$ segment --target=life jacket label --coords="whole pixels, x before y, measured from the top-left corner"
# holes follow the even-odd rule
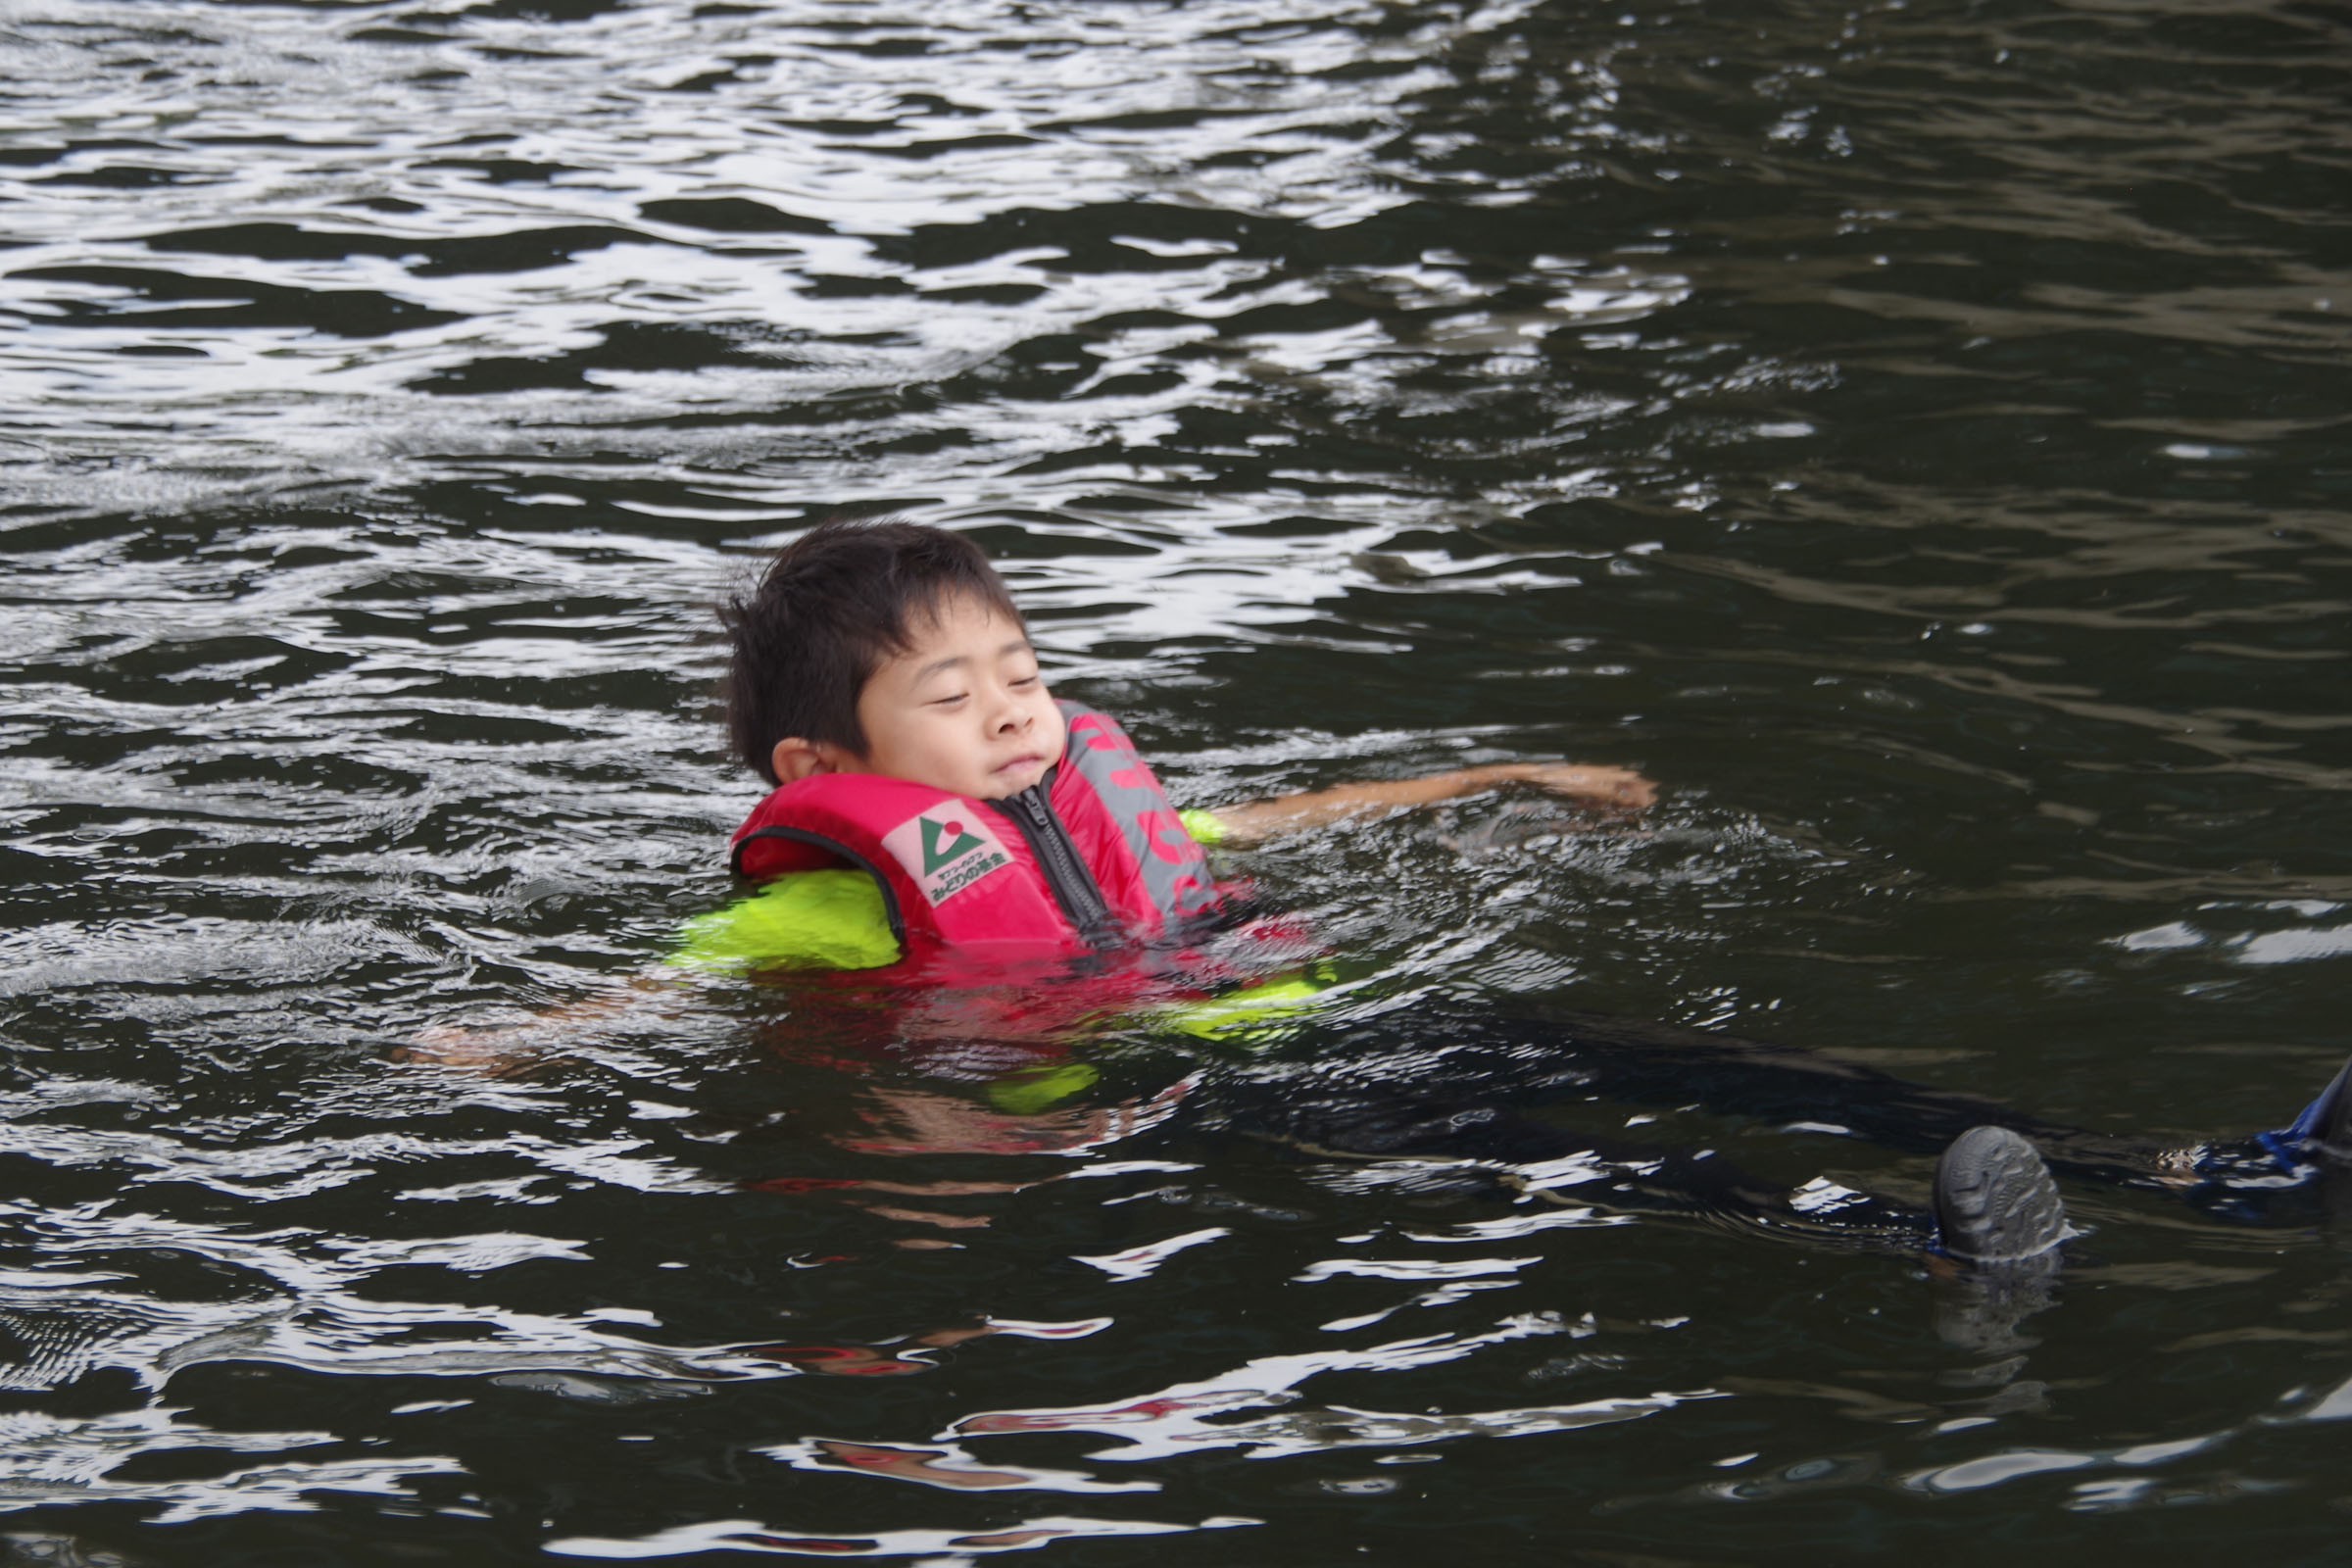
[[[882,845],[905,868],[934,907],[991,874],[1012,864],[1012,858],[987,823],[972,809],[956,804],[945,804],[926,808],[881,837]]]

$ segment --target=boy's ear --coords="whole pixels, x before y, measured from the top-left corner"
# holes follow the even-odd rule
[[[816,774],[847,770],[847,762],[838,748],[798,737],[788,737],[777,742],[771,752],[771,767],[781,784],[790,784]]]

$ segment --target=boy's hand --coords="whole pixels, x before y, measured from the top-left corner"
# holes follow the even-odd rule
[[[501,1077],[515,1076],[540,1063],[545,1040],[533,1039],[530,1025],[485,1029],[441,1025],[420,1030],[396,1052],[394,1059]]]
[[[1643,810],[1655,803],[1657,791],[1653,782],[1633,770],[1612,766],[1555,762],[1501,765],[1498,773],[1609,810],[1629,812]]]

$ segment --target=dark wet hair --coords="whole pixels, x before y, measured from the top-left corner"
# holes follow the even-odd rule
[[[968,598],[1019,624],[1022,620],[1005,585],[977,545],[961,535],[894,518],[820,523],[779,552],[755,588],[722,604],[720,613],[733,647],[724,692],[730,747],[751,768],[774,785],[772,754],[776,742],[790,736],[840,746],[859,756],[869,749],[857,710],[863,687],[885,661],[911,648],[913,627],[958,598]]]

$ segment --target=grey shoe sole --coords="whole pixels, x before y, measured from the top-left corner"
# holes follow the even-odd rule
[[[2017,1261],[2048,1252],[2069,1234],[2063,1201],[2041,1156],[2022,1136],[2002,1128],[1980,1126],[1959,1135],[1938,1159],[1934,1188],[1934,1210],[1942,1250],[1965,1260],[1983,1263]]]

